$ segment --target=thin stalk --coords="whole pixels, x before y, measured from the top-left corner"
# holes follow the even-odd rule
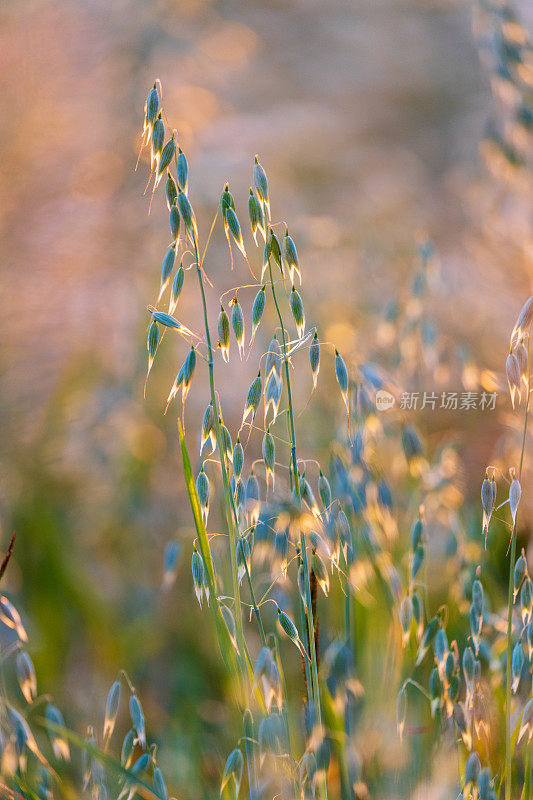
[[[511,671],[512,649],[512,628],[513,606],[514,570],[516,555],[516,545],[517,541],[516,520],[516,515],[511,536],[508,594],[507,645],[506,682],[506,764],[505,787],[505,800],[511,800],[512,780],[511,772],[512,766],[511,738],[512,734],[511,727],[511,690],[512,678]],[[531,368],[530,359],[530,344],[528,335],[528,367],[527,396],[525,408],[522,442],[518,476],[518,480],[521,481],[527,433],[529,405],[530,401]]]
[[[236,554],[236,538],[232,515],[231,498],[226,459],[226,453],[220,445],[221,440],[220,411],[215,391],[213,351],[208,320],[206,299],[201,266],[199,259],[196,237],[194,237],[194,246],[198,278],[201,292],[206,340],[208,352],[208,364],[211,400],[213,407],[217,446],[220,458],[225,501],[226,517],[229,537],[231,569],[232,575],[235,610],[237,641],[239,653],[239,665],[242,672],[244,672],[245,649],[240,592]]]
[[[305,584],[306,595],[308,636],[309,640],[311,670],[316,718],[319,729],[322,726],[316,650],[309,569],[307,554],[305,534],[303,530],[300,530],[300,545]],[[268,262],[271,290],[281,328],[285,371],[287,387],[292,468],[295,490],[298,504],[301,505],[301,491],[297,465],[295,428],[290,377],[289,363],[287,353],[287,341],[284,323],[277,299],[273,277],[270,256]],[[323,794],[327,799],[327,783],[324,777],[322,788]]]
[[[531,800],[531,748],[529,744],[526,747],[524,782],[522,796],[521,800]]]

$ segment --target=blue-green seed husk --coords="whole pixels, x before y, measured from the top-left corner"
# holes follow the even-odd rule
[[[189,384],[192,379],[194,371],[196,364],[196,355],[194,347],[191,347],[189,352],[184,363],[184,372],[183,376],[184,384]]]
[[[179,147],[179,153],[177,159],[177,180],[179,188],[186,194],[188,189],[188,163],[185,155]]]
[[[175,204],[171,206],[169,213],[169,223],[173,240],[175,241],[179,239],[180,227],[180,222],[181,220],[179,211],[178,206]]]
[[[252,308],[252,324],[253,331],[254,333],[261,320],[264,311],[266,298],[265,297],[265,290],[266,288],[264,284],[257,294],[254,300]]]
[[[342,394],[346,395],[348,387],[348,375],[346,366],[342,357],[335,348],[335,363],[334,365],[336,378]]]
[[[258,196],[264,203],[268,205],[269,201],[268,186],[268,182],[265,170],[259,162],[256,155],[254,164],[253,175],[254,183]]]
[[[157,350],[158,345],[160,339],[159,328],[158,324],[153,320],[149,328],[147,342],[147,346],[149,357],[153,359]]]
[[[160,768],[156,766],[153,771],[153,776],[152,780],[154,792],[160,800],[167,800],[168,797],[166,785]]]
[[[403,599],[400,605],[399,615],[402,628],[405,635],[409,632],[413,617],[413,604],[410,596],[406,595]]]
[[[229,189],[229,185],[226,184],[222,193],[220,202],[221,206],[222,213],[225,221],[226,219],[226,213],[229,208],[235,210],[235,206],[234,199]]]
[[[421,519],[419,517],[414,523],[412,527],[411,536],[411,547],[414,553],[421,542],[423,533],[423,524]]]
[[[158,154],[162,152],[164,144],[165,130],[164,124],[160,115],[155,122],[152,131],[151,137],[152,149],[154,153]]]
[[[519,683],[525,658],[523,649],[521,643],[517,642],[514,647],[512,653],[511,665],[512,677],[512,687],[513,693],[516,693]]]
[[[168,249],[163,259],[162,265],[161,276],[161,286],[164,286],[168,280],[173,270],[175,261],[176,251],[175,245],[171,245]]]
[[[462,663],[463,671],[465,679],[469,683],[473,681],[475,674],[475,659],[474,654],[471,648],[467,646],[463,653]]]
[[[134,728],[131,728],[125,736],[123,742],[121,750],[121,765],[125,767],[129,766],[134,749],[134,745],[136,737],[136,732]]]
[[[174,307],[178,300],[182,290],[184,281],[184,271],[183,266],[181,263],[172,282],[171,291],[171,302]]]
[[[290,639],[297,644],[299,639],[297,630],[295,625],[291,618],[284,612],[278,607],[278,620],[282,628]]]
[[[167,207],[170,213],[170,208],[176,203],[177,199],[178,191],[176,183],[169,170],[167,173],[166,190]]]
[[[477,578],[474,582],[472,589],[472,604],[475,610],[477,616],[481,617],[483,613],[484,603],[484,594],[483,587],[480,581]]]
[[[318,490],[321,501],[325,510],[328,510],[331,505],[331,490],[329,482],[326,476],[325,477],[320,469],[320,471],[318,482]]]
[[[309,356],[310,364],[313,376],[313,381],[315,388],[316,386],[320,364],[320,344],[317,332],[315,332],[313,340],[311,344],[309,352]]]
[[[481,767],[479,756],[475,750],[469,756],[466,763],[464,777],[465,787],[475,786],[477,783],[478,777],[480,773]]]
[[[176,146],[174,136],[165,144],[165,145],[161,153],[158,169],[158,176],[162,175],[165,170],[167,169],[174,157],[175,153]]]
[[[196,487],[199,501],[202,507],[207,508],[209,504],[209,497],[210,493],[209,486],[209,481],[203,467],[202,468],[197,477],[196,483]]]
[[[239,438],[238,438],[233,450],[233,468],[234,474],[237,479],[240,478],[242,471],[244,463],[244,451],[241,443]]]
[[[231,437],[229,432],[227,428],[221,420],[219,420],[219,424],[221,440],[221,450],[225,451],[226,456],[231,463],[232,460],[232,455],[233,447]]]
[[[239,349],[242,357],[244,346],[244,342],[245,330],[243,310],[236,296],[232,301],[231,318],[232,325]]]
[[[218,319],[218,330],[219,342],[222,354],[225,361],[228,361],[229,357],[230,331],[230,325],[228,316],[222,304]]]
[[[195,215],[190,202],[186,194],[180,189],[178,193],[177,202],[180,214],[183,220],[190,237],[195,240],[197,231]]]
[[[152,314],[153,319],[166,327],[177,329],[181,329],[182,325],[172,316],[164,312],[158,311],[153,311]]]
[[[248,391],[245,406],[243,418],[243,423],[251,412],[252,414],[252,418],[255,417],[261,399],[262,387],[262,382],[260,372],[258,374],[251,384]]]
[[[283,240],[282,249],[283,256],[292,280],[294,280],[294,274],[295,270],[300,275],[298,255],[295,244],[287,229]]]
[[[263,459],[268,471],[273,472],[275,463],[275,445],[274,440],[268,429],[264,435],[262,445],[262,449]]]
[[[141,704],[136,694],[133,693],[130,697],[129,706],[131,720],[134,728],[135,728],[139,742],[143,748],[146,746],[145,723],[144,716]]]
[[[156,119],[158,113],[159,107],[159,95],[154,85],[148,94],[146,102],[146,118],[149,124],[152,124]]]
[[[264,231],[264,217],[261,205],[253,193],[253,191],[250,187],[250,194],[248,204],[249,217],[252,234],[255,239],[258,228]]]
[[[412,580],[414,581],[423,563],[425,555],[425,550],[423,545],[418,545],[413,555],[412,568]]]
[[[305,330],[305,316],[302,299],[300,295],[296,290],[293,284],[290,296],[290,303],[291,309],[299,337],[302,337]]]

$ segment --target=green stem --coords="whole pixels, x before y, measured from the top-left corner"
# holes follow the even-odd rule
[[[310,582],[310,578],[305,535],[304,531],[300,529],[300,545],[302,562],[304,573],[306,595],[308,635],[310,653],[311,671],[316,719],[320,730],[322,727],[320,697],[318,678],[317,659]],[[291,448],[291,456],[294,485],[298,505],[301,505],[301,491],[297,465],[295,426],[290,377],[289,362],[287,354],[287,343],[285,327],[276,294],[272,271],[270,256],[268,262],[271,290],[281,329],[285,372],[287,388],[289,425]],[[327,798],[327,783],[325,777],[322,786],[323,797]]]
[[[505,787],[505,800],[511,800],[512,780],[511,772],[512,768],[511,735],[511,694],[512,676],[511,672],[512,650],[512,628],[513,606],[514,572],[517,539],[516,520],[516,515],[511,537],[508,594],[507,644],[506,683],[506,764]],[[528,336],[528,371],[527,390],[521,451],[518,476],[518,480],[521,481],[527,433],[530,394],[531,372],[529,338]]]
[[[233,525],[231,497],[225,450],[219,445],[222,441],[220,419],[220,410],[215,391],[213,351],[208,320],[206,299],[201,266],[199,260],[197,243],[195,237],[194,246],[198,278],[201,292],[208,358],[208,364],[211,399],[213,407],[217,446],[220,458],[225,502],[226,516],[229,538],[231,567],[233,584],[237,640],[239,655],[239,665],[242,672],[244,672],[244,666],[245,652],[241,602],[236,553],[236,541],[235,530]]]

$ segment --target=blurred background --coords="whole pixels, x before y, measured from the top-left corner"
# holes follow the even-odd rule
[[[121,667],[129,669],[142,694],[153,741],[161,738],[167,778],[182,798],[212,795],[224,760],[225,680],[213,642],[197,635],[200,613],[193,597],[190,576],[191,519],[183,491],[176,433],[177,406],[163,416],[165,399],[184,350],[167,348],[143,398],[146,358],[147,303],[154,301],[169,233],[163,190],[157,194],[149,216],[146,159],[135,172],[145,98],[155,78],[161,79],[166,113],[190,162],[190,196],[203,230],[207,231],[227,179],[244,221],[255,152],[269,175],[274,217],[288,221],[304,266],[306,313],[355,365],[376,352],[377,319],[388,301],[408,294],[421,242],[432,241],[439,273],[428,306],[439,331],[439,358],[456,349],[463,365],[488,387],[500,388],[510,329],[532,286],[531,96],[533,61],[522,57],[533,19],[529,3],[482,6],[457,0],[231,0],[227,2],[154,0],[17,0],[0,8],[0,81],[5,110],[0,121],[0,212],[2,328],[0,404],[1,508],[2,544],[16,531],[15,555],[3,589],[16,600],[27,622],[40,689],[54,694],[70,725],[83,733]],[[509,420],[510,406],[502,394],[502,413],[417,420],[433,448],[446,436],[458,443],[463,461],[462,490],[477,499],[484,468]],[[318,391],[302,440],[327,455],[339,409],[326,387]],[[246,280],[246,266],[238,261],[239,276],[230,274],[225,240],[219,229],[206,266],[218,288],[208,297],[215,320],[219,292]],[[236,425],[253,366],[242,377],[222,376],[230,424]],[[161,591],[164,546],[175,537],[182,544],[178,579],[170,591]],[[195,425],[207,402],[200,385],[191,392],[187,424]],[[184,290],[181,314],[194,320],[195,297]]]

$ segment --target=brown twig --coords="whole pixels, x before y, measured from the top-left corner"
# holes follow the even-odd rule
[[[9,545],[2,562],[0,566],[0,581],[3,576],[8,564],[12,554],[16,535],[14,532],[10,541]]]

